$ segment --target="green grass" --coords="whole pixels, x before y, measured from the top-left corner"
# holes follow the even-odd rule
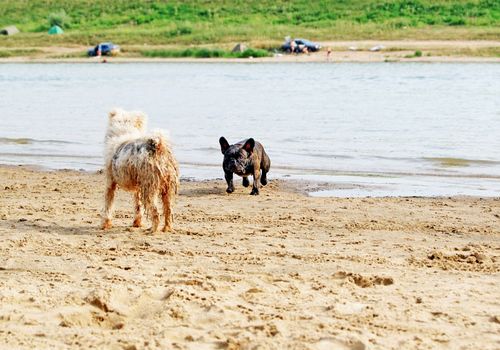
[[[233,52],[221,49],[195,48],[189,48],[182,50],[171,49],[155,50],[143,50],[139,53],[146,57],[159,58],[180,58],[184,57],[203,58],[238,58],[261,57],[267,57],[271,55],[268,51],[259,49],[247,49],[242,52]]]
[[[16,57],[23,56],[31,56],[41,52],[40,50],[34,49],[10,49],[8,50],[0,50],[0,58]]]
[[[409,58],[422,57],[423,54],[421,50],[416,50],[414,54],[404,56],[406,57],[404,58]]]
[[[285,36],[307,37],[313,40],[395,39],[497,39],[500,35],[500,0],[494,0],[338,0],[188,0],[39,0],[35,1],[21,0],[1,0],[0,5],[0,26],[15,25],[24,33],[12,37],[0,38],[0,46],[44,46],[66,44],[91,45],[98,41],[112,40],[122,44],[177,45],[182,46],[212,43],[223,43],[248,42],[252,47],[265,48],[275,47],[280,44]],[[63,36],[48,36],[49,20],[62,22],[65,32]]]
[[[500,47],[487,47],[485,48],[473,48],[451,49],[447,49],[449,50],[442,49],[437,52],[433,53],[433,55],[438,56],[453,56],[476,57],[496,57],[500,58]]]

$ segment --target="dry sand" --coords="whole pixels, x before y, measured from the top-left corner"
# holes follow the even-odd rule
[[[66,171],[44,172],[23,167],[0,167],[0,349],[14,348],[207,349],[499,349],[500,343],[500,199],[460,198],[371,198],[345,199],[308,197],[290,182],[273,181],[255,198],[238,184],[235,194],[226,195],[224,181],[183,182],[175,211],[174,233],[149,235],[145,229],[131,229],[132,206],[130,193],[118,192],[114,229],[104,233],[98,227],[103,194],[104,175]]]

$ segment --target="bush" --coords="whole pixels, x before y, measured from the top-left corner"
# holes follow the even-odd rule
[[[260,57],[267,57],[270,55],[268,51],[260,49],[253,49],[249,48],[244,51],[236,54],[238,58]]]
[[[187,35],[192,34],[193,30],[191,26],[189,25],[184,25],[186,24],[182,25],[176,25],[175,28],[166,32],[165,33],[166,37],[171,37]]]
[[[410,54],[403,57],[408,58],[422,57],[423,54],[421,50],[416,50],[414,54]]]
[[[261,57],[266,57],[270,55],[268,51],[259,49],[252,49],[250,48],[244,51],[239,53],[235,53],[219,49],[197,48],[189,48],[184,50],[145,50],[141,51],[141,55],[148,57],[178,58],[183,57],[208,58],[238,58]]]
[[[466,24],[466,20],[460,17],[446,17],[448,18],[444,18],[444,22],[448,25],[453,26],[462,26]]]
[[[56,25],[62,28],[68,28],[70,25],[71,19],[66,13],[64,10],[60,10],[62,11],[51,13],[50,13],[48,17],[48,21],[50,26],[51,27]]]

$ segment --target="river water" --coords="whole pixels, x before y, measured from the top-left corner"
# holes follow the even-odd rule
[[[263,143],[273,163],[269,178],[305,179],[328,185],[328,190],[312,193],[321,196],[444,196],[455,195],[500,196],[500,64],[433,63],[346,63],[342,64],[322,63],[178,63],[58,64],[0,64],[0,164],[31,164],[53,169],[68,168],[94,171],[103,167],[102,151],[108,111],[115,107],[144,111],[149,117],[149,127],[167,129],[184,177],[199,179],[223,177],[218,138],[223,135],[232,143],[251,136]]]

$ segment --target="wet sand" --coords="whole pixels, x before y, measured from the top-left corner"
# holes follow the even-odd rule
[[[0,167],[0,348],[219,349],[436,349],[499,349],[500,342],[500,198],[312,198],[303,193],[304,187],[290,182],[273,180],[256,198],[238,183],[234,194],[226,195],[224,180],[181,183],[181,192],[174,210],[174,233],[149,235],[145,228],[132,228],[132,202],[130,193],[118,192],[113,230],[103,232],[99,228],[104,182],[103,174],[68,171],[46,172],[26,167]]]

